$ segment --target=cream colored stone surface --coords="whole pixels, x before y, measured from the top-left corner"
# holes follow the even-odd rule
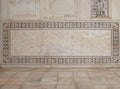
[[[25,29],[13,30],[12,28],[10,35],[10,51],[9,51],[11,56],[63,56],[110,56],[112,51],[112,46],[111,48],[112,40],[112,34],[111,30],[107,29],[103,30],[99,29],[97,30],[89,29],[91,30],[85,29],[87,30],[66,29],[68,30],[60,29],[55,30],[51,29],[47,30],[46,29],[38,30],[32,28],[29,31]],[[99,21],[99,20],[108,22],[111,21],[111,22],[115,20],[115,21],[119,22],[120,20],[120,0],[109,0],[109,9],[108,7],[109,16],[106,18],[92,18],[91,15],[91,0],[0,0],[0,21],[15,21],[17,20],[18,22],[22,20],[26,21],[30,21],[33,22],[34,20],[38,20],[39,22],[44,21],[48,21],[52,22],[59,21],[57,22],[66,21],[81,21],[86,20],[86,22],[89,21]],[[3,31],[1,23],[0,26],[0,63],[3,59],[2,54],[2,29]],[[87,77],[87,75],[83,72],[81,73],[75,73],[75,77]],[[45,74],[46,77],[53,77],[54,79],[53,75],[57,76],[56,72],[54,75],[54,73],[52,74]],[[99,75],[95,73],[92,75],[90,72],[91,76],[99,76]],[[110,75],[106,76],[109,77],[113,77]],[[108,63],[104,66],[109,65]],[[25,65],[27,64],[23,65],[21,66],[27,66]],[[112,74],[110,73],[105,73],[108,74]],[[35,79],[32,80],[36,80],[36,77]],[[44,79],[43,84],[45,80]],[[14,65],[17,66],[19,65]],[[42,65],[37,65],[40,66]]]
[[[33,0],[35,1],[31,0],[1,0],[1,19],[4,20],[12,19],[23,20],[29,19],[32,20],[64,20],[77,20],[86,19],[90,20],[92,19],[90,15],[91,12],[89,11],[91,10],[90,5],[91,5],[90,0]],[[117,20],[119,20],[120,18],[119,8],[120,8],[119,4],[120,0],[109,0],[109,18],[106,19]],[[3,9],[4,7],[4,11]]]
[[[37,0],[9,0],[10,12],[10,18],[15,19],[24,18],[22,19],[27,19],[31,18],[35,19],[39,18],[39,1]],[[20,9],[23,8],[24,7],[24,9]]]
[[[2,30],[0,28],[0,64],[2,61]]]
[[[120,70],[120,68],[50,68],[52,69],[46,68],[41,68],[44,69],[43,70],[39,70],[41,69],[38,70],[38,68],[6,68],[4,69],[0,69],[0,88],[3,89],[119,89],[120,87],[119,83],[120,81],[120,76],[115,72],[119,72]],[[57,77],[54,74],[58,74],[59,75],[62,71],[65,75],[64,71],[66,71],[66,74],[68,74],[72,72],[73,75],[69,77]],[[39,80],[32,80],[34,76],[35,77],[39,78],[39,74],[41,75],[41,74],[45,77],[41,77],[42,78],[38,81]],[[75,72],[76,73],[80,75],[83,73],[84,73],[89,76],[82,77],[76,76]],[[107,72],[111,72],[111,76],[115,76],[113,77],[107,77],[106,71]],[[10,77],[6,76],[3,77],[3,74],[6,74],[4,73],[9,74],[14,76]],[[97,76],[90,76],[92,75],[88,72],[91,72],[93,74],[99,75],[99,77]],[[28,85],[29,82],[30,84],[30,81],[26,81],[31,78],[31,84]],[[25,78],[24,80],[20,81],[19,78]],[[46,72],[44,71],[44,72],[42,71],[45,70],[50,70]],[[53,76],[50,75],[54,72]],[[54,75],[56,78],[53,78]],[[106,75],[106,77],[104,76],[102,75]],[[15,73],[14,75],[12,74]],[[47,78],[46,76],[47,73]],[[49,79],[48,77],[49,75]],[[31,76],[33,77],[30,77]]]
[[[18,30],[15,30],[11,31],[11,55],[14,56],[110,56],[111,54],[111,31],[109,30],[41,30],[29,30],[31,31],[24,30],[20,31]]]

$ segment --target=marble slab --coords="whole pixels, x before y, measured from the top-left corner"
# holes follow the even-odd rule
[[[71,30],[67,29],[69,30],[43,30],[45,31],[35,30],[36,31],[32,30],[29,31],[25,30],[12,30],[11,33],[11,56],[110,56],[111,54],[111,31],[109,30]]]

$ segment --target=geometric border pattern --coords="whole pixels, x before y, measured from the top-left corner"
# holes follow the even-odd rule
[[[73,22],[46,22],[48,21],[43,22],[33,21],[34,22],[28,21],[13,21],[11,22],[4,22],[2,23],[3,37],[3,59],[2,63],[5,64],[44,64],[42,65],[49,64],[63,64],[61,65],[68,64],[102,64],[119,63],[119,22],[91,22],[87,21]],[[11,56],[9,52],[10,52],[10,31],[14,29],[15,30],[29,30],[33,29],[42,30],[51,30],[49,29],[56,30],[65,30],[69,29],[69,28],[73,30],[87,30],[85,29],[94,30],[100,29],[103,30],[110,29],[112,33],[112,37],[111,41],[112,45],[112,55],[110,56],[84,56],[86,57],[78,56],[41,56],[43,57],[35,56]]]

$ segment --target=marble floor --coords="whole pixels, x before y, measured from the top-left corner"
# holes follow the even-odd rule
[[[3,68],[5,69],[0,69],[0,89],[120,89],[120,68]]]

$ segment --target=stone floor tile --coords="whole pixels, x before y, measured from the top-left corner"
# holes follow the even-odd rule
[[[42,77],[40,76],[36,76],[29,78],[25,79],[24,84],[25,85],[39,85],[42,79]]]
[[[4,85],[6,83],[11,79],[9,78],[0,78],[0,85]]]
[[[108,85],[94,85],[94,89],[112,89],[112,86]]]
[[[111,68],[107,68],[107,70],[114,71],[120,71],[120,68],[118,67],[113,67]]]
[[[120,71],[115,71],[116,74],[119,78],[120,76]]]
[[[57,86],[57,89],[76,89],[75,86]]]
[[[73,72],[59,72],[59,77],[73,77]]]
[[[84,78],[86,77],[82,78],[74,78],[74,82],[79,85],[79,84],[83,84],[86,85],[91,84],[91,82],[89,78]]]
[[[73,78],[68,78],[70,77],[62,78],[64,77],[58,79],[58,85],[62,85],[69,86],[74,84]]]
[[[74,77],[88,77],[87,73],[85,72],[74,72]]]
[[[56,86],[39,86],[38,89],[56,89]]]
[[[88,76],[91,77],[96,77],[96,73],[94,72],[87,72]]]
[[[56,85],[57,83],[57,78],[43,78],[40,83],[40,85]]]
[[[104,72],[98,71],[100,72],[87,72],[88,76],[91,77],[104,77]]]
[[[108,83],[107,79],[99,77],[92,77],[90,78],[93,85],[109,85],[109,81]]]
[[[86,85],[82,84],[75,84],[75,89],[94,89],[92,85],[90,84],[84,84]]]
[[[19,89],[19,86],[14,86],[16,85],[12,86],[6,85],[1,88],[0,89]]]
[[[5,84],[8,85],[21,85],[25,82],[23,82],[27,76],[28,76],[30,72],[18,72]]]
[[[23,80],[15,79],[11,79],[8,81],[7,82],[5,85],[10,86],[15,86],[13,85],[18,86],[19,86],[23,84],[24,83]]]
[[[5,85],[0,85],[0,89],[4,86]]]
[[[31,72],[30,72],[29,76],[38,76],[38,75],[42,76],[46,73],[45,72],[39,71],[33,71]]]
[[[113,88],[111,89],[120,89],[120,85],[115,85],[111,87]]]
[[[2,69],[0,76],[0,86],[4,89],[75,89],[73,88],[78,89],[120,89],[120,79],[119,75],[120,73],[119,68],[114,70],[115,69],[103,68],[67,68],[42,68],[24,68],[16,68],[10,69],[11,68],[3,70]],[[19,88],[15,86],[20,86]]]
[[[13,74],[14,76],[16,72],[6,71],[4,72],[0,75],[0,77],[4,77],[9,78],[13,76]]]
[[[118,77],[114,72],[108,71],[104,73],[104,77],[110,78],[113,77]]]
[[[18,72],[11,78],[16,79],[22,79],[23,77],[23,79],[27,77],[28,76],[30,72]]]
[[[19,86],[19,88],[17,89],[38,89],[38,86]]]
[[[45,77],[52,77],[50,78],[54,77],[58,77],[58,72],[46,72],[44,76]]]
[[[107,78],[108,82],[113,86],[120,85],[120,78],[113,77],[111,78]]]

